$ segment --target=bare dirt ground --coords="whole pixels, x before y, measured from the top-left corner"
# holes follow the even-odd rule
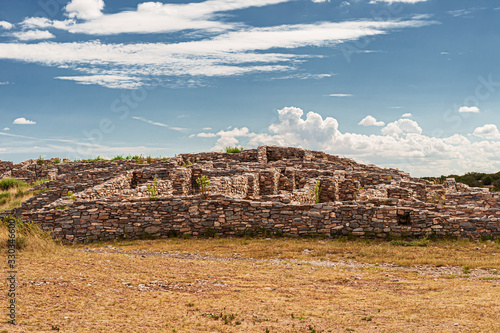
[[[492,242],[437,241],[421,247],[405,247],[383,242],[264,239],[225,239],[187,240],[164,240],[122,242],[66,247],[52,253],[22,253],[18,269],[17,326],[8,325],[4,316],[0,324],[0,332],[318,332],[500,332],[500,245]],[[0,302],[6,305],[6,293],[2,291]],[[5,289],[6,281],[2,279],[0,289]]]

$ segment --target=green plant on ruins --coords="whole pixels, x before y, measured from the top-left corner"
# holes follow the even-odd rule
[[[68,191],[66,197],[67,195],[67,199],[71,201],[75,201],[76,199],[76,197],[72,191]]]
[[[197,182],[201,196],[203,197],[207,197],[209,194],[211,183],[209,179],[205,176],[202,176],[197,179]]]
[[[151,156],[147,156],[146,160],[147,162],[147,164],[151,164],[152,162],[152,157]]]
[[[226,153],[239,153],[239,152],[244,150],[244,148],[242,147],[226,147],[225,150]]]
[[[147,185],[148,194],[150,202],[151,201],[156,201],[158,200],[157,185],[157,177],[155,177],[153,181],[152,185]]]
[[[320,186],[320,180],[317,180],[315,184],[315,186],[313,190],[311,190],[311,194],[312,198],[316,204],[320,202],[320,198],[321,190],[322,190]]]
[[[44,162],[43,157],[42,159],[41,154],[37,160],[37,165],[42,166],[43,166]]]

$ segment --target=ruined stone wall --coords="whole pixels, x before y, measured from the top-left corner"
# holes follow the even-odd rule
[[[500,238],[500,217],[485,220],[462,217],[447,217],[435,212],[405,207],[375,206],[365,206],[354,203],[348,204],[335,203],[311,204],[285,204],[277,202],[259,202],[214,196],[207,201],[196,197],[164,198],[151,202],[146,199],[135,199],[127,202],[115,201],[93,201],[82,203],[75,201],[68,209],[37,212],[24,212],[24,218],[32,220],[46,230],[67,241],[87,241],[120,237],[140,237],[146,235],[162,236],[187,234],[196,236],[217,234],[223,236],[263,233],[293,236],[322,235],[329,237],[339,235],[351,235],[363,237],[409,236],[418,237],[426,234],[447,235],[478,238],[484,235]]]

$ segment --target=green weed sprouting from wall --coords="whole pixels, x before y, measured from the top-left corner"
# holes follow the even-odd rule
[[[156,201],[158,200],[157,185],[157,177],[155,177],[152,185],[147,185],[149,200],[152,201]]]
[[[314,190],[311,190],[311,194],[312,198],[313,199],[315,204],[316,204],[320,202],[320,195],[322,188],[321,190],[320,184],[320,180],[317,180],[315,185]]]
[[[68,191],[66,197],[67,195],[67,199],[71,201],[75,201],[76,199],[76,197],[72,191]]]
[[[202,176],[197,179],[197,182],[201,196],[203,197],[207,197],[209,193],[211,185],[211,183],[209,179],[205,176]]]

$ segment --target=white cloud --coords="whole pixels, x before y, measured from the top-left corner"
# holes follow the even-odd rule
[[[100,0],[73,0],[66,8],[69,17],[83,19],[83,22],[69,21],[49,21],[55,28],[67,30],[72,33],[81,33],[95,35],[108,35],[124,33],[161,33],[188,30],[201,30],[219,32],[235,28],[239,24],[231,23],[226,23],[216,20],[219,13],[241,9],[271,5],[290,1],[292,0],[211,0],[195,3],[175,4],[155,2],[145,2],[138,4],[136,10],[129,10],[111,14],[101,14],[104,3]]]
[[[27,31],[23,31],[13,32],[11,35],[22,41],[29,41],[34,40],[47,39],[56,38],[53,34],[46,30],[29,30]]]
[[[370,3],[372,4],[380,2],[389,3],[389,4],[396,3],[405,3],[414,4],[420,2],[425,2],[428,0],[371,0]]]
[[[218,136],[214,133],[199,133],[195,136],[206,138],[216,137]]]
[[[405,113],[400,117],[405,118],[411,118],[412,117],[412,113]]]
[[[473,133],[475,136],[491,140],[500,140],[500,132],[495,124],[487,124],[483,126],[476,128]]]
[[[8,81],[2,81],[4,82],[0,82],[0,86],[3,85],[8,85],[11,83]]]
[[[262,144],[286,146],[298,146],[309,149],[321,150],[338,155],[346,155],[365,163],[373,163],[385,166],[396,167],[418,176],[458,173],[462,173],[474,170],[487,172],[498,171],[500,167],[500,141],[486,141],[472,142],[462,135],[456,134],[446,138],[430,137],[422,134],[422,130],[417,123],[409,119],[400,119],[387,125],[382,131],[382,135],[365,135],[340,131],[337,120],[330,117],[323,118],[318,113],[310,112],[304,117],[304,113],[300,108],[288,107],[278,111],[278,122],[268,127],[268,131],[257,133],[251,132],[245,127],[215,133],[218,138],[212,150],[218,151],[227,146],[244,145],[248,147],[254,147]],[[483,132],[496,136],[496,129],[492,127]]]
[[[406,21],[358,21],[334,23],[326,22],[315,24],[286,25],[264,28],[249,28],[225,33],[212,38],[207,38],[196,41],[169,44],[164,43],[107,44],[98,41],[65,43],[43,42],[34,44],[20,43],[0,43],[0,59],[16,60],[66,68],[82,73],[82,76],[58,76],[59,79],[73,80],[81,84],[98,84],[112,88],[134,88],[146,83],[144,78],[173,76],[177,78],[189,76],[231,76],[249,73],[291,71],[312,56],[302,54],[284,53],[273,53],[268,51],[276,48],[291,49],[309,46],[328,46],[365,37],[385,34],[396,29],[425,26],[434,23],[430,21],[414,20]],[[253,4],[267,2],[263,0],[251,0]],[[240,6],[233,0],[225,0],[235,6]],[[218,2],[223,0],[212,0]]]
[[[333,93],[335,94],[330,94],[327,96],[334,97],[350,97],[354,96],[352,94],[338,93]]]
[[[16,118],[13,122],[13,124],[22,125],[32,125],[36,124],[36,122],[29,120],[23,117],[19,117],[21,118]]]
[[[67,15],[71,18],[77,18],[86,20],[98,18],[98,17],[102,16],[102,11],[104,7],[104,0],[71,0],[65,8]]]
[[[4,130],[2,131],[8,131],[11,129],[7,127],[6,127],[2,129]]]
[[[89,76],[66,76],[54,77],[57,79],[74,81],[79,84],[87,85],[96,84],[109,88],[116,89],[135,89],[142,86],[141,79],[129,76],[119,75],[91,75]]]
[[[9,30],[13,28],[14,26],[14,25],[6,21],[0,21],[0,28],[2,28],[6,30]]]
[[[422,130],[419,126],[417,122],[409,119],[400,119],[396,121],[391,123],[390,123],[385,127],[381,130],[381,133],[388,136],[397,137],[404,136],[412,133],[421,134]]]
[[[315,3],[319,3],[330,2],[330,0],[310,0]]]
[[[383,126],[386,124],[382,121],[377,121],[373,116],[369,115],[360,121],[358,125],[369,126]]]
[[[143,117],[139,117],[133,116],[132,119],[134,119],[148,123],[153,125],[167,128],[172,130],[181,131],[186,130],[186,128],[175,127],[162,123],[149,120]]]
[[[458,111],[461,113],[479,113],[480,111],[481,110],[477,107],[473,106],[474,107],[470,107],[462,106],[464,107],[460,107]]]

